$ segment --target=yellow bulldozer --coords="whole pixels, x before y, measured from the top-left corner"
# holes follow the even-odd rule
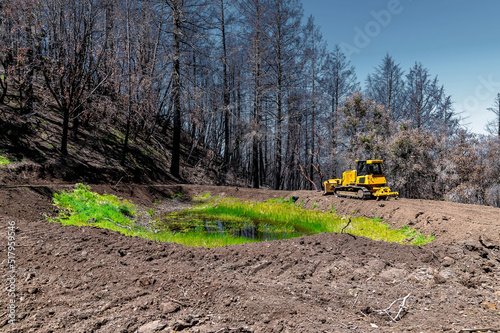
[[[387,199],[391,196],[395,196],[397,198],[400,194],[398,192],[394,192],[387,186],[387,182],[382,170],[383,160],[356,160],[356,170],[351,170],[344,172],[341,179],[330,179],[324,182],[324,195],[331,194],[342,197],[351,197],[361,199],[365,199],[376,198],[377,200],[382,199]]]

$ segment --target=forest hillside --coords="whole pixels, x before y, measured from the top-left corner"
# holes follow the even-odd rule
[[[28,179],[28,173],[42,179],[132,182],[179,182],[229,184],[285,190],[320,189],[323,181],[340,176],[357,159],[383,159],[390,186],[406,197],[500,206],[500,93],[490,108],[497,119],[489,124],[489,135],[476,135],[463,126],[464,120],[439,80],[438,73],[431,73],[417,58],[412,68],[402,68],[390,54],[373,60],[374,72],[361,79],[340,45],[328,46],[313,17],[305,18],[300,0],[208,1],[204,0],[114,1],[15,0],[0,3],[0,154],[7,174],[2,181]]]

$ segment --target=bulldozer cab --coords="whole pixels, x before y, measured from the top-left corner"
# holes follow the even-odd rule
[[[383,175],[382,170],[382,161],[378,160],[366,160],[362,161],[357,161],[357,176],[374,175]]]

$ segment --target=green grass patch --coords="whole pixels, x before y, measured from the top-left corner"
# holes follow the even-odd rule
[[[194,205],[189,208],[168,214],[157,213],[154,208],[138,209],[133,203],[111,195],[102,195],[91,191],[90,187],[78,183],[73,191],[65,191],[54,195],[54,204],[61,209],[58,216],[48,220],[66,225],[91,226],[113,230],[129,236],[136,236],[162,242],[174,242],[189,246],[218,247],[228,245],[254,242],[264,239],[271,240],[289,238],[326,232],[340,232],[345,227],[344,232],[377,240],[420,245],[433,241],[433,237],[422,235],[416,230],[405,227],[395,230],[379,218],[371,219],[361,217],[351,218],[351,223],[347,226],[348,218],[336,215],[334,209],[324,212],[302,209],[303,204],[283,199],[273,199],[260,203],[229,198],[212,197],[209,193],[192,198]],[[139,217],[145,218],[149,223],[137,223]],[[178,194],[171,198],[183,198]]]
[[[102,195],[90,191],[90,186],[86,186],[82,184],[76,184],[73,192],[68,192],[64,191],[59,194],[54,194],[54,204],[61,209],[59,215],[55,220],[64,224],[81,226],[82,225],[94,225],[105,228],[109,228],[114,225],[129,228],[133,225],[133,218],[136,214],[135,207],[131,202],[124,200],[112,195]]]
[[[7,158],[3,156],[0,156],[0,166],[6,165],[10,163],[12,162]]]

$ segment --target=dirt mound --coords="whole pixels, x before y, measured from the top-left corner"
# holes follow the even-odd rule
[[[307,207],[326,210],[334,206],[338,213],[376,215],[395,226],[412,223],[417,229],[436,231],[436,242],[423,248],[375,241],[346,234],[323,234],[280,241],[231,246],[215,249],[192,248],[170,243],[159,243],[124,236],[111,231],[87,227],[67,227],[43,221],[42,213],[52,213],[51,195],[56,189],[51,186],[0,188],[1,256],[3,261],[1,302],[4,312],[10,299],[5,291],[8,276],[6,242],[8,220],[16,223],[16,325],[9,325],[5,314],[0,317],[0,330],[9,332],[321,332],[414,331],[418,332],[457,331],[468,328],[497,328],[500,321],[500,291],[498,225],[499,210],[490,210],[485,207],[407,200],[371,202],[323,197],[318,192],[302,191],[294,192],[255,190],[232,187],[194,186],[114,186],[100,185],[92,187],[94,191],[112,193],[145,205],[177,193],[192,195],[206,192],[255,200],[292,195],[299,197]]]
[[[413,199],[391,199],[387,201],[363,200],[344,198],[337,198],[333,196],[322,196],[319,192],[305,191],[299,191],[292,194],[304,199],[306,208],[311,208],[317,202],[317,209],[326,210],[335,209],[338,214],[369,217],[370,218],[379,217],[385,222],[389,223],[392,227],[399,228],[405,225],[417,229],[422,232],[436,237],[435,243],[444,244],[453,244],[467,240],[477,240],[484,239],[500,245],[500,208],[476,205],[463,204],[450,202]]]

